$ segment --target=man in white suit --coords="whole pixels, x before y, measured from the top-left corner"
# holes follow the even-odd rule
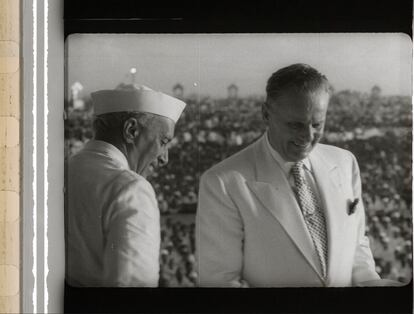
[[[233,287],[265,287],[346,286],[370,284],[381,279],[376,272],[373,258],[365,232],[365,215],[361,197],[361,183],[358,165],[352,153],[339,148],[318,143],[323,133],[330,92],[328,80],[314,68],[303,64],[295,64],[276,71],[269,79],[266,87],[267,97],[262,109],[267,131],[259,140],[208,170],[201,178],[196,224],[197,251],[199,280],[200,286]]]
[[[157,167],[165,165],[168,161],[168,143],[173,137],[175,124],[184,108],[186,103],[167,95],[147,88],[131,86],[125,89],[105,90],[92,93],[96,118],[94,122],[95,137],[77,154],[71,157],[68,163],[67,184],[66,229],[66,280],[70,286],[107,287],[154,287],[158,285],[159,271],[160,225],[160,217],[154,190],[145,177]]]

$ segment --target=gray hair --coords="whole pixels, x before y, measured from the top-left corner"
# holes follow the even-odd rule
[[[95,137],[100,137],[104,136],[109,133],[116,134],[122,134],[125,121],[132,117],[137,119],[140,128],[145,129],[150,128],[155,122],[159,120],[157,115],[151,113],[137,112],[115,112],[111,113],[107,113],[95,116],[93,123],[93,128]]]
[[[267,83],[266,90],[267,97],[266,102],[274,101],[284,92],[291,90],[301,92],[311,92],[322,89],[331,94],[332,88],[327,78],[316,69],[306,64],[298,63],[280,69],[272,74]]]

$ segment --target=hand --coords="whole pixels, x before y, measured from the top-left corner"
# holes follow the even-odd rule
[[[405,284],[398,281],[387,279],[380,279],[376,280],[373,280],[361,282],[362,283],[357,284],[358,287],[376,287],[374,286],[380,287],[389,286],[393,286],[398,287],[396,286],[401,286],[405,285]]]
[[[230,286],[233,288],[249,288],[249,284],[244,280],[235,280],[230,282]]]
[[[249,288],[249,285],[246,281],[242,280],[241,281],[241,286],[239,287],[244,288]]]

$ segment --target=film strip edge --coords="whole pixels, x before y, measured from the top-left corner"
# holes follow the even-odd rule
[[[0,130],[0,313],[20,313],[20,307],[20,180],[20,162],[21,158],[20,127],[20,10],[20,1],[0,0]]]

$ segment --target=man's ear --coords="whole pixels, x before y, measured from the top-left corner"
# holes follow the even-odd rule
[[[137,119],[133,117],[129,117],[124,123],[123,128],[123,137],[126,143],[131,144],[133,144],[140,131],[139,125]]]
[[[269,106],[267,102],[264,102],[262,105],[262,117],[265,122],[268,122],[269,120]]]

